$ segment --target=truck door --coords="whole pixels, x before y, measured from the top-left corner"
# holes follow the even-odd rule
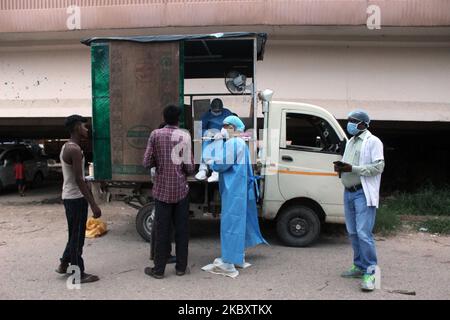
[[[341,182],[334,171],[333,161],[340,160],[342,151],[344,147],[343,138],[339,136],[333,126],[339,125],[334,121],[333,125],[318,113],[311,112],[310,114],[293,110],[282,110],[278,175],[280,192],[285,200],[301,197],[308,197],[322,204],[341,204],[343,195]]]

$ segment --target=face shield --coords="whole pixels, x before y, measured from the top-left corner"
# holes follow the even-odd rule
[[[229,138],[234,136],[236,131],[234,126],[230,124],[224,124],[221,130],[221,132],[222,136],[226,139],[230,139]]]

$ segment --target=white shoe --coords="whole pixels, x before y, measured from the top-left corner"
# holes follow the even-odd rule
[[[207,181],[210,183],[219,181],[219,176],[218,172],[213,171],[211,175],[208,179]]]
[[[206,170],[200,170],[195,176],[196,179],[202,181],[206,179],[207,178],[207,174]]]

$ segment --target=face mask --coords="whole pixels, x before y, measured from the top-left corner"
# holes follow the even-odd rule
[[[358,127],[359,123],[355,123],[349,122],[347,124],[347,130],[349,134],[353,136],[357,135],[360,131],[357,127]]]
[[[212,111],[211,112],[214,116],[218,116],[222,114],[222,111],[216,111],[218,112]]]
[[[229,129],[222,128],[221,131],[222,136],[226,139],[229,139],[230,138],[230,134]]]

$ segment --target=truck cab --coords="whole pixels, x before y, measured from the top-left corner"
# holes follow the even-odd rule
[[[267,120],[264,132],[267,136],[266,141],[267,148],[262,159],[264,170],[264,182],[262,187],[263,199],[261,213],[262,218],[271,220],[276,219],[278,235],[285,244],[292,246],[305,246],[313,243],[319,237],[321,224],[325,222],[344,223],[343,188],[338,176],[334,171],[333,162],[341,159],[347,139],[345,133],[333,115],[321,107],[309,104],[288,102],[271,102],[266,114]]]

